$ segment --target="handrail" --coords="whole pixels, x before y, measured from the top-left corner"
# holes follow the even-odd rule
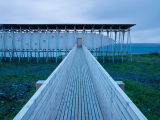
[[[72,62],[74,58],[77,47],[77,45],[74,46],[74,47],[60,64],[52,73],[46,80],[42,85],[37,91],[25,105],[15,117],[14,120],[18,120],[37,119],[41,119],[45,118],[46,119],[55,118],[56,112],[60,103],[60,100],[62,96],[64,90],[68,75],[67,72],[69,72]]]
[[[100,64],[89,51],[83,44],[82,47],[89,67],[93,82],[96,92],[99,103],[101,107],[104,119],[111,119],[136,120],[147,120],[147,119],[142,113],[135,105],[130,99],[121,89],[108,73],[105,70]]]

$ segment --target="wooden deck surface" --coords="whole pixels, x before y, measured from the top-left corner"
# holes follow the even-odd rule
[[[102,120],[103,118],[101,110],[95,92],[93,85],[92,80],[87,63],[82,48],[77,48],[76,54],[70,71],[66,86],[65,85],[65,90],[63,94],[56,118],[58,120],[81,120]]]

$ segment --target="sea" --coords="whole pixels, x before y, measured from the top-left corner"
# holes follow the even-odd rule
[[[160,53],[160,43],[132,43],[131,45],[131,49],[133,54],[146,54],[154,52],[156,52]],[[127,50],[127,46],[125,43],[124,48],[124,50]]]
[[[132,42],[131,47],[132,54],[147,54],[155,52],[160,53],[160,43],[133,43]],[[124,44],[123,46],[123,50],[124,52],[127,51],[127,44]],[[130,51],[130,46],[128,43],[128,51]],[[118,51],[118,46],[116,46],[116,51]],[[107,50],[107,47],[105,47],[104,50]],[[109,47],[108,48],[109,50]]]

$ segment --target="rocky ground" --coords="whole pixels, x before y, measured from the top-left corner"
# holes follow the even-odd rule
[[[14,62],[11,63],[7,62],[3,62],[1,63],[0,64],[0,120],[7,119],[13,119],[14,117],[25,104],[31,97],[35,92],[36,91],[35,82],[39,80],[43,80],[47,79],[47,78],[57,66],[58,64],[51,62],[48,63],[42,62],[38,64],[35,62],[29,62],[31,63],[24,62],[20,63]]]
[[[120,80],[124,82],[126,86],[125,88],[125,92],[149,120],[154,120],[160,118],[160,55],[148,54],[144,55],[133,55],[133,62],[127,61],[124,58],[124,63],[122,63],[117,59],[114,63],[110,62],[102,63],[101,64],[106,70],[113,78],[115,80]],[[29,62],[31,63],[24,62],[20,63],[14,62],[10,63],[8,62],[4,62],[0,63],[0,120],[7,119],[13,119],[14,117],[36,91],[35,84],[37,80],[45,80],[52,72],[56,68],[58,64],[55,64],[55,61],[51,61],[47,64],[43,61],[38,64],[35,62]]]

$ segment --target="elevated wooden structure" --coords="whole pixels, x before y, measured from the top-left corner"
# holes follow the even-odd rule
[[[104,56],[109,55],[109,61],[114,62],[115,54],[118,54],[119,58],[123,61],[123,54],[130,55],[131,62],[132,60],[131,45],[130,28],[136,24],[0,24],[0,61],[7,61],[7,57],[10,62],[17,56],[19,62],[23,61],[25,57],[29,63],[33,57],[36,58],[37,64],[43,56],[47,62],[49,58],[54,58],[57,64],[57,58],[62,52],[66,56],[69,51],[77,44],[77,38],[83,38],[83,44],[93,53],[98,53],[98,56],[103,56],[103,62],[105,62]],[[127,44],[127,48],[125,51],[123,48],[125,42]]]
[[[50,120],[71,120],[103,120],[145,120],[147,119],[135,105],[122,90],[112,78],[98,62],[94,57],[83,44],[81,48],[77,48],[77,44],[74,47],[60,64],[47,79],[38,90],[27,103],[17,115],[13,120],[45,120],[43,119]]]

